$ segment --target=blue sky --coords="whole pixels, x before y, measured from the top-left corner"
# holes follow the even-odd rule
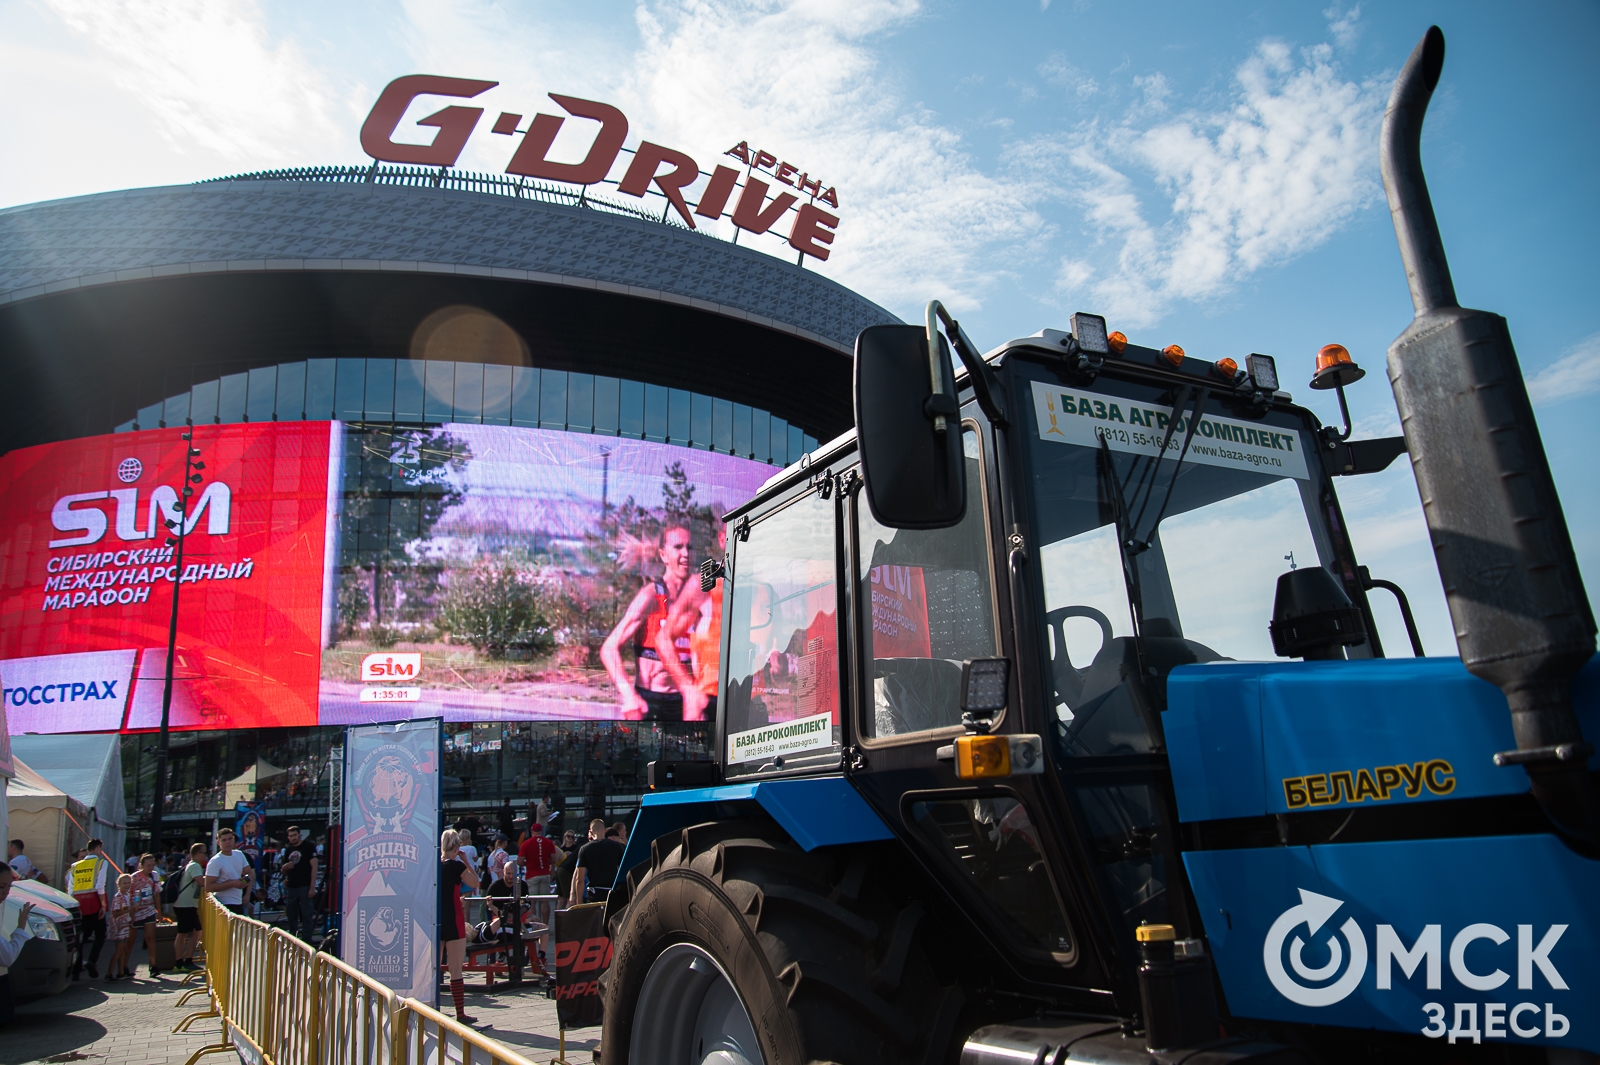
[[[1375,162],[1379,120],[1395,73],[1430,22],[1444,28],[1449,54],[1424,135],[1424,158],[1461,302],[1506,315],[1523,362],[1586,580],[1600,583],[1600,499],[1593,408],[1600,395],[1600,300],[1595,300],[1600,158],[1600,7],[1592,3],[1241,3],[839,0],[715,4],[668,0],[637,3],[233,2],[223,0],[0,0],[0,85],[12,104],[0,116],[9,165],[0,170],[0,205],[283,166],[363,162],[356,134],[379,89],[396,75],[425,73],[498,80],[484,106],[528,114],[555,110],[548,91],[613,102],[630,117],[633,133],[689,152],[706,168],[734,142],[761,143],[839,188],[841,226],[826,273],[908,318],[931,296],[946,300],[982,347],[1063,323],[1073,310],[1099,311],[1141,344],[1179,343],[1199,357],[1272,353],[1289,388],[1329,420],[1338,415],[1332,398],[1303,387],[1322,343],[1343,342],[1370,373],[1350,396],[1362,435],[1398,432],[1383,356],[1412,315]],[[1402,466],[1340,486],[1362,561],[1412,592],[1430,651],[1453,650],[1410,471]],[[502,171],[513,145],[483,123],[460,163],[470,169]]]

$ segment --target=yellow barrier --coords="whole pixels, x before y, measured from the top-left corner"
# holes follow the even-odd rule
[[[223,1042],[201,1048],[189,1058],[190,1065],[209,1053],[238,1052],[245,1060],[270,1065],[427,1065],[444,1061],[464,1065],[535,1065],[531,1061],[414,999],[403,998],[340,960],[262,922],[233,914],[207,895],[200,904],[211,1010],[185,1018],[175,1032],[206,1016],[222,1018]]]

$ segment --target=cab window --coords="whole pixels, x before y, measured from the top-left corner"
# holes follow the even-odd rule
[[[970,429],[963,433],[968,503],[965,516],[958,525],[942,530],[893,530],[877,523],[859,492],[855,504],[859,551],[859,608],[871,616],[863,619],[868,685],[863,736],[879,739],[961,725],[960,688],[962,660],[996,655],[992,586],[977,435]]]
[[[733,543],[734,590],[727,608],[728,646],[724,726],[725,757],[732,772],[743,773],[774,769],[836,751],[840,743],[838,660],[837,563],[835,503],[811,492],[750,525],[746,538]]]
[[[1014,796],[1000,794],[977,797],[955,797],[910,803],[908,810],[911,825],[940,860],[993,905],[988,915],[1023,949],[1047,951],[1069,965],[1075,952],[1069,927],[1050,878],[1038,834],[1026,806]]]

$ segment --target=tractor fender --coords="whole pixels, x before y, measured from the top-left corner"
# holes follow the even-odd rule
[[[739,816],[736,808],[753,802],[772,818],[804,852],[827,846],[887,840],[894,837],[888,826],[843,775],[754,781],[701,788],[649,793],[643,797],[618,873],[618,884],[624,881],[629,871],[649,860],[652,841],[668,833],[699,823]]]

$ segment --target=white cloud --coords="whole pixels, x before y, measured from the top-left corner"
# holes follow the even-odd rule
[[[1321,13],[1328,21],[1329,29],[1338,45],[1343,48],[1348,48],[1354,43],[1360,32],[1359,18],[1361,14],[1362,6],[1359,2],[1347,11],[1343,10],[1339,3],[1335,3]]]
[[[1234,93],[1224,109],[1161,117],[1169,91],[1164,81],[1141,79],[1146,101],[1110,128],[1095,122],[1072,136],[1037,145],[1015,155],[1019,162],[1049,158],[1070,162],[1070,195],[1081,207],[1106,264],[1085,294],[1121,322],[1140,326],[1157,320],[1177,301],[1200,301],[1222,296],[1248,274],[1316,248],[1360,209],[1381,199],[1375,162],[1376,138],[1385,96],[1381,80],[1344,81],[1326,44],[1295,53],[1281,42],[1264,41],[1236,71]],[[1135,174],[1151,180],[1142,196]]]
[[[920,7],[909,0],[802,0],[794,3],[760,2],[713,6],[689,0],[666,0],[638,8],[641,45],[634,60],[632,88],[641,103],[640,119],[665,143],[681,145],[707,167],[724,147],[748,138],[839,188],[841,224],[834,254],[822,270],[873,299],[904,308],[938,294],[959,310],[978,306],[984,292],[1003,274],[997,249],[1012,252],[1049,231],[1024,184],[983,174],[969,156],[959,135],[902,95],[893,77],[880,68],[876,49],[880,36],[916,18]],[[730,62],[735,56],[760,56],[761,62]],[[695,143],[711,149],[704,158]]]
[[[1086,100],[1098,93],[1100,87],[1095,79],[1070,62],[1062,52],[1054,52],[1036,69],[1039,74],[1048,84],[1066,90],[1080,100]]]
[[[1141,91],[1143,109],[1148,112],[1157,112],[1166,110],[1166,101],[1172,94],[1168,81],[1162,73],[1156,72],[1148,75],[1136,76],[1133,80],[1133,85]]]
[[[1600,332],[1581,340],[1569,353],[1527,379],[1527,388],[1530,398],[1535,404],[1548,405],[1600,392]]]
[[[271,40],[261,12],[248,0],[168,0],[46,0],[68,28],[92,45],[100,64],[123,93],[147,107],[160,134],[178,151],[215,153],[233,165],[267,165],[314,148],[344,143],[350,118],[338,104],[338,94],[292,40]]]

